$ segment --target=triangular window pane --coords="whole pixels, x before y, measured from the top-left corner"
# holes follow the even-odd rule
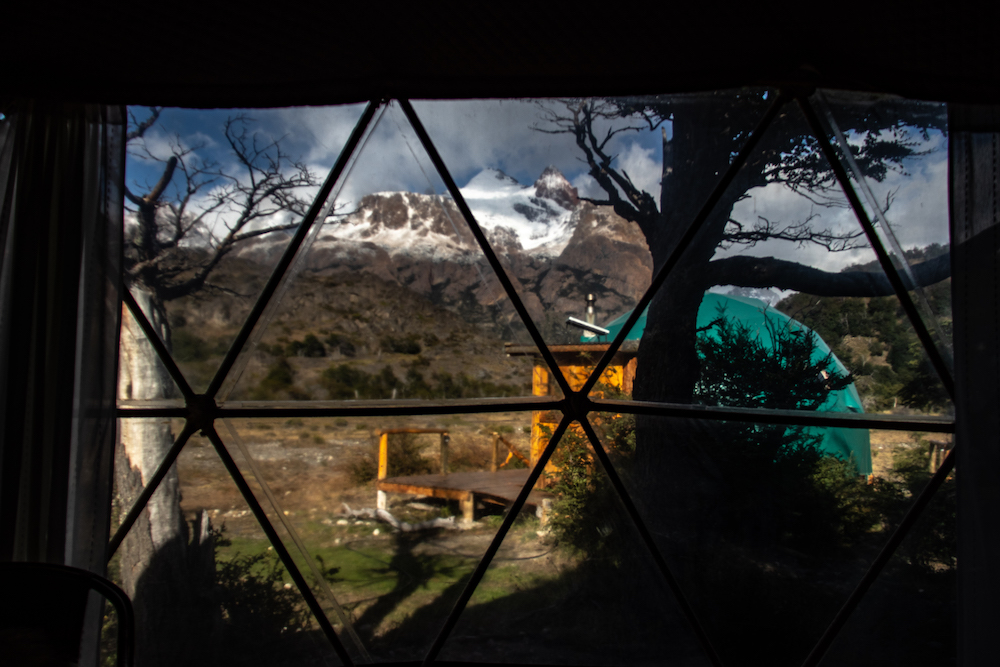
[[[232,420],[223,437],[239,465],[347,647],[359,660],[402,661],[423,659],[471,574],[500,525],[505,505],[515,498],[529,473],[524,463],[510,449],[527,458],[530,415],[521,412],[484,415],[446,415],[413,417]],[[379,480],[379,450],[382,433],[386,438],[386,477]],[[353,627],[357,641],[342,629],[337,605]],[[325,573],[325,582],[316,581],[316,570]],[[446,462],[448,474],[442,474],[442,457]],[[381,497],[384,510],[377,513]]]
[[[332,216],[328,218],[311,246],[302,252],[267,320],[262,320],[252,338],[256,345],[230,397],[239,400],[358,400],[478,398],[531,395],[530,362],[507,354],[503,344],[517,338],[524,329],[482,252],[444,188],[403,114],[393,105],[388,107],[362,148],[344,182]]]
[[[894,663],[899,664],[954,665],[957,661],[957,561],[956,482],[954,472],[937,492],[874,584],[848,619],[821,665]],[[917,493],[946,455],[951,443],[948,437],[931,434],[910,443],[901,443],[881,450],[880,457],[891,458],[895,482],[902,488]]]
[[[546,471],[546,492],[552,495],[541,523],[528,511],[514,525],[443,648],[441,659],[465,662],[507,662],[553,664],[640,664],[665,661],[696,665],[709,663],[654,563],[578,425],[572,425],[561,440]]]
[[[145,664],[251,663],[341,664],[336,655],[207,438],[197,436],[191,439],[108,565],[111,576],[130,596],[136,611],[136,657]]]
[[[907,405],[919,409],[948,410],[947,393],[922,354],[917,340],[856,220],[796,105],[787,105],[762,140],[676,268],[627,337],[638,345],[633,396],[640,399],[749,408],[863,412]],[[839,305],[828,327],[810,314],[819,304]],[[606,325],[614,336],[624,323],[624,316]],[[820,338],[810,336],[809,327],[817,328]],[[629,360],[621,360],[623,378]]]
[[[950,243],[947,174],[948,146],[946,105],[884,96],[849,94],[825,91],[811,98],[830,134],[830,138],[870,218],[874,223],[883,246],[904,279],[917,276],[916,265],[929,260],[946,261]],[[910,295],[948,363],[952,355],[950,284],[950,280],[929,286],[918,286]],[[844,145],[849,148],[851,159],[846,159]]]
[[[935,441],[937,463],[950,445],[949,437],[897,431],[864,432],[875,446],[875,477],[858,476],[854,463],[824,453],[818,435],[809,429],[762,423],[676,419],[635,416],[634,452],[615,458],[617,468],[631,496],[724,663],[736,660],[781,665],[800,665],[861,577],[918,489],[906,486],[906,472],[900,462],[924,453],[917,472],[927,475],[929,441]],[[604,415],[598,422],[614,423],[614,415]],[[774,627],[783,628],[779,642],[774,639]]]

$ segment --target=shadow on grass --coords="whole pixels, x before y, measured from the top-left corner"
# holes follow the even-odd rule
[[[690,637],[684,622],[667,597],[651,594],[650,581],[632,577],[633,572],[598,562],[585,562],[547,574],[532,574],[521,570],[521,564],[499,561],[490,568],[445,644],[439,659],[453,661],[597,664],[639,664],[661,660],[667,650],[677,665],[701,665],[700,649]],[[423,659],[471,577],[471,567],[430,601],[416,609],[378,638],[378,645],[390,648],[386,659]],[[421,579],[414,576],[404,583],[401,576],[399,584],[366,611],[357,623],[370,628],[414,593]],[[414,543],[412,538],[402,540],[404,546],[392,560],[423,574],[433,576],[435,557],[415,558],[405,547]]]
[[[419,552],[419,548],[439,532],[432,533],[397,533],[394,537],[394,548],[391,559],[385,567],[372,570],[376,573],[395,577],[395,584],[391,590],[383,594],[355,620],[355,626],[361,639],[367,643],[371,642],[378,628],[386,618],[393,614],[410,599],[422,591],[430,589],[441,578],[449,579],[460,578],[434,599],[448,598],[448,591],[466,582],[470,574],[459,575],[460,570],[471,570],[471,566],[465,566],[453,557]],[[457,597],[457,592],[452,597]]]

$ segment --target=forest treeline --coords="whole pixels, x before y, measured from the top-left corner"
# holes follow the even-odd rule
[[[948,396],[930,363],[897,297],[818,297],[802,293],[797,293],[779,302],[776,308],[813,329],[830,347],[851,373],[868,411],[883,411],[902,406],[922,411],[938,411],[947,409],[950,404]],[[924,288],[928,303],[946,338],[951,339],[951,279]],[[912,264],[929,260],[949,252],[948,246],[934,244],[905,251],[906,259]],[[877,262],[848,266],[843,271],[883,271]]]

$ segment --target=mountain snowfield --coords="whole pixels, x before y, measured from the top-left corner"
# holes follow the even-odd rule
[[[375,244],[391,255],[401,254],[428,258],[472,261],[480,255],[474,239],[450,197],[406,192],[379,192],[362,197],[355,211],[342,217],[329,219],[316,242],[317,247],[341,246],[342,250],[353,243]],[[510,250],[526,251],[534,256],[556,257],[565,249],[573,234],[579,201],[576,191],[556,168],[549,166],[532,186],[524,186],[498,169],[485,169],[472,178],[461,190],[478,223],[499,252]]]
[[[498,169],[484,169],[460,189],[532,318],[565,336],[579,336],[578,332],[563,333],[566,314],[582,315],[587,294],[594,294],[599,317],[610,320],[633,306],[649,284],[653,263],[644,238],[637,226],[616,215],[610,206],[598,206],[579,199],[577,191],[556,168],[548,166],[532,185],[526,187]],[[329,217],[302,258],[300,269],[313,276],[368,276],[428,298],[437,305],[461,313],[466,322],[494,320],[506,296],[451,196],[408,192],[378,192],[359,197],[352,212]],[[242,260],[272,266],[287,245],[288,234],[275,234],[250,240],[233,255]]]
[[[461,190],[462,194],[480,225],[486,230],[493,231],[503,226],[514,232],[524,250],[550,256],[558,255],[564,249],[572,234],[571,220],[572,210],[579,201],[576,191],[556,168],[548,166],[533,186],[523,186],[511,177],[498,170],[488,169],[479,173]]]

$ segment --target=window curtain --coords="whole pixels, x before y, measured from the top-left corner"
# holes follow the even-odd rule
[[[109,525],[112,463],[115,438],[115,389],[116,385],[125,126],[124,107],[18,101],[0,107],[0,270],[0,560],[59,562],[104,573]]]
[[[986,665],[996,660],[995,633],[1000,620],[1000,532],[996,518],[1000,508],[1000,410],[1000,317],[1000,215],[1000,107],[979,107],[952,105],[949,109],[954,332],[956,371],[956,420],[959,549],[958,553],[959,665]]]

